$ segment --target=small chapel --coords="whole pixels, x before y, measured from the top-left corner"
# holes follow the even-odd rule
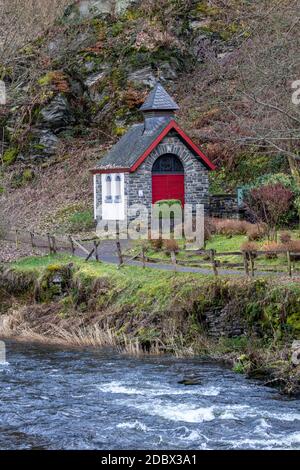
[[[94,194],[95,218],[106,220],[123,220],[126,212],[125,203],[129,207],[136,204],[143,204],[149,211],[154,203],[164,200],[180,200],[183,207],[186,204],[194,205],[203,203],[206,213],[209,209],[209,182],[208,173],[215,169],[214,165],[176,122],[175,115],[179,107],[159,81],[153,89],[140,109],[143,115],[143,122],[133,125],[100,161],[92,171],[94,178]],[[100,205],[102,209],[101,215],[97,215],[97,209]]]

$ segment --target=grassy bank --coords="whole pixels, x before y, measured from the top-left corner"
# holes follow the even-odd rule
[[[299,392],[299,368],[291,363],[291,347],[293,340],[300,336],[300,286],[297,282],[282,278],[278,280],[233,278],[226,277],[218,278],[196,274],[168,272],[127,266],[118,271],[116,266],[93,262],[87,263],[79,259],[66,256],[48,256],[37,258],[28,258],[2,267],[0,273],[0,335],[67,343],[76,345],[113,346],[134,354],[142,353],[188,355],[196,354],[228,362],[236,371],[262,377],[291,394]]]

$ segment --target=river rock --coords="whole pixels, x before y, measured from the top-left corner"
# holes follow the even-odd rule
[[[195,375],[190,376],[186,377],[185,377],[177,383],[187,385],[202,385],[202,381],[200,377]]]
[[[292,352],[291,361],[294,366],[299,366],[300,364],[300,342],[299,340],[295,340],[294,342],[293,340],[292,348],[291,346]]]

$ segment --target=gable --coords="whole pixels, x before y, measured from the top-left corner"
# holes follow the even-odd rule
[[[139,124],[131,127],[127,133],[119,140],[92,171],[94,173],[99,173],[112,170],[135,172],[150,154],[172,130],[175,130],[179,137],[195,156],[199,158],[206,167],[210,170],[214,170],[216,167],[192,141],[173,119],[166,121],[151,134],[145,132],[144,124]]]
[[[135,163],[130,169],[130,172],[134,172],[144,161],[149,155],[172,130],[176,131],[181,139],[185,144],[202,162],[209,170],[215,170],[216,167],[206,156],[192,141],[182,129],[178,125],[173,119],[157,137],[152,143],[139,158]]]

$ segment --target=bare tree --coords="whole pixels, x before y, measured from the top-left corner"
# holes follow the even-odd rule
[[[203,110],[203,114],[214,111],[204,123],[200,122],[195,134],[203,141],[214,142],[226,150],[236,148],[272,155],[279,155],[288,162],[291,174],[297,178],[300,184],[299,146],[300,134],[300,105],[295,105],[292,100],[294,90],[292,86],[295,81],[300,79],[299,51],[300,47],[300,33],[299,0],[286,0],[278,1],[260,0],[231,15],[223,13],[222,20],[230,32],[233,18],[237,27],[237,32],[228,39],[222,53],[211,48],[205,50],[204,65],[198,68],[194,78],[193,102],[195,107]],[[215,0],[209,3],[217,7],[221,4],[230,6],[234,3],[229,0],[223,2]],[[224,157],[226,165],[227,154]]]
[[[72,3],[70,0],[15,0],[0,0],[1,23],[0,24],[0,64],[9,61],[15,56],[19,48],[23,46],[36,37],[52,25],[56,19],[60,16],[67,4]]]
[[[276,231],[280,221],[290,208],[293,193],[278,182],[277,184],[267,185],[257,188],[252,189],[249,194],[247,200],[247,207],[250,213],[255,217],[256,221],[261,222],[266,224],[268,228],[268,236],[276,240]]]

